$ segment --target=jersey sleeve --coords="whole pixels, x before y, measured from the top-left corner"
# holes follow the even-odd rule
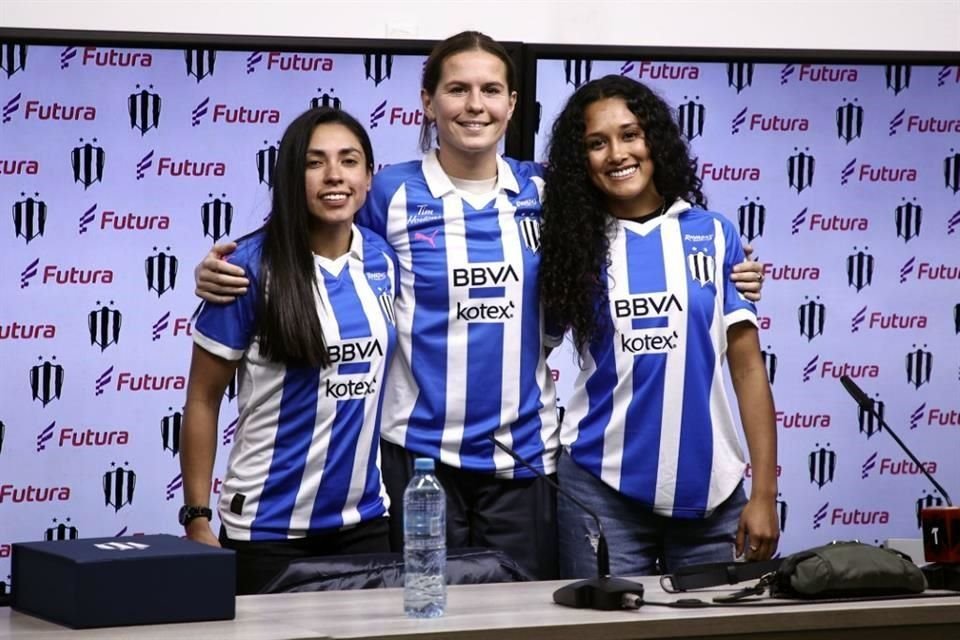
[[[373,177],[372,185],[365,203],[357,213],[355,219],[356,224],[367,228],[381,236],[386,236],[386,225],[389,200],[386,181],[378,174]]]
[[[255,324],[256,298],[258,290],[258,264],[252,264],[254,257],[249,252],[245,252],[235,258],[229,256],[227,260],[241,267],[249,274],[250,281],[247,292],[231,303],[223,304],[205,303],[193,327],[193,336],[195,344],[215,355],[228,360],[238,360],[242,358],[253,339]]]
[[[745,321],[757,326],[757,319],[756,306],[742,295],[736,288],[731,278],[733,267],[746,259],[740,238],[732,224],[725,218],[721,223],[725,245],[723,271],[723,285],[724,289],[723,302],[724,323],[728,328],[734,324]]]

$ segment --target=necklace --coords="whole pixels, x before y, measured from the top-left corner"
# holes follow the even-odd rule
[[[666,210],[667,206],[666,200],[664,198],[660,206],[655,210],[648,214],[642,215],[632,220],[638,223],[643,223],[656,218],[664,214]]]

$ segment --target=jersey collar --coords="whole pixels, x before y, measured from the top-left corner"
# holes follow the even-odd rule
[[[676,216],[692,208],[690,203],[681,198],[677,198],[665,213],[666,216]]]
[[[433,198],[441,198],[455,191],[456,189],[449,177],[441,167],[436,154],[436,149],[432,149],[423,157],[422,170],[428,187]],[[495,188],[498,192],[506,191],[516,194],[520,191],[516,177],[508,163],[498,154],[496,158],[497,162],[497,182]]]

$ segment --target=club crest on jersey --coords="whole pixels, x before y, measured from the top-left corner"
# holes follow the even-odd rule
[[[699,283],[702,287],[715,282],[715,258],[702,251],[687,255],[687,263],[691,278]]]
[[[521,217],[518,221],[521,236],[527,249],[534,253],[538,253],[541,245],[541,224],[539,219],[532,217]]]
[[[396,320],[394,308],[394,299],[389,291],[383,291],[378,297],[378,302],[381,309],[387,322],[392,325],[396,325]]]

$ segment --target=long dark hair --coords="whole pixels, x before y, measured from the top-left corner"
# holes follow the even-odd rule
[[[316,274],[310,242],[310,214],[306,198],[305,170],[307,150],[314,130],[320,124],[338,124],[344,126],[356,136],[362,147],[368,172],[373,173],[374,159],[371,142],[362,125],[346,112],[324,107],[309,110],[298,117],[288,126],[280,142],[274,176],[271,214],[262,228],[264,236],[260,266],[256,334],[261,355],[269,360],[299,366],[328,367],[330,363],[320,322],[314,308]]]
[[[423,69],[421,88],[431,96],[435,93],[442,75],[443,64],[447,58],[462,52],[480,50],[498,57],[505,64],[508,93],[517,89],[517,80],[515,66],[509,54],[502,45],[483,33],[475,31],[465,31],[450,37],[435,45],[428,57]],[[425,153],[432,149],[434,136],[432,131],[434,123],[425,117],[420,132],[420,149]]]
[[[598,331],[608,329],[600,326],[601,311],[608,302],[607,284],[601,277],[605,266],[609,266],[609,245],[608,232],[615,223],[606,206],[606,197],[590,180],[585,139],[585,111],[592,103],[608,98],[621,98],[640,123],[654,167],[653,183],[668,206],[678,197],[705,207],[706,203],[695,159],[691,158],[669,105],[642,83],[620,76],[611,75],[586,83],[572,95],[553,125],[545,177],[544,218],[541,241],[540,289],[542,301],[551,319],[572,330],[577,352],[582,352]]]

